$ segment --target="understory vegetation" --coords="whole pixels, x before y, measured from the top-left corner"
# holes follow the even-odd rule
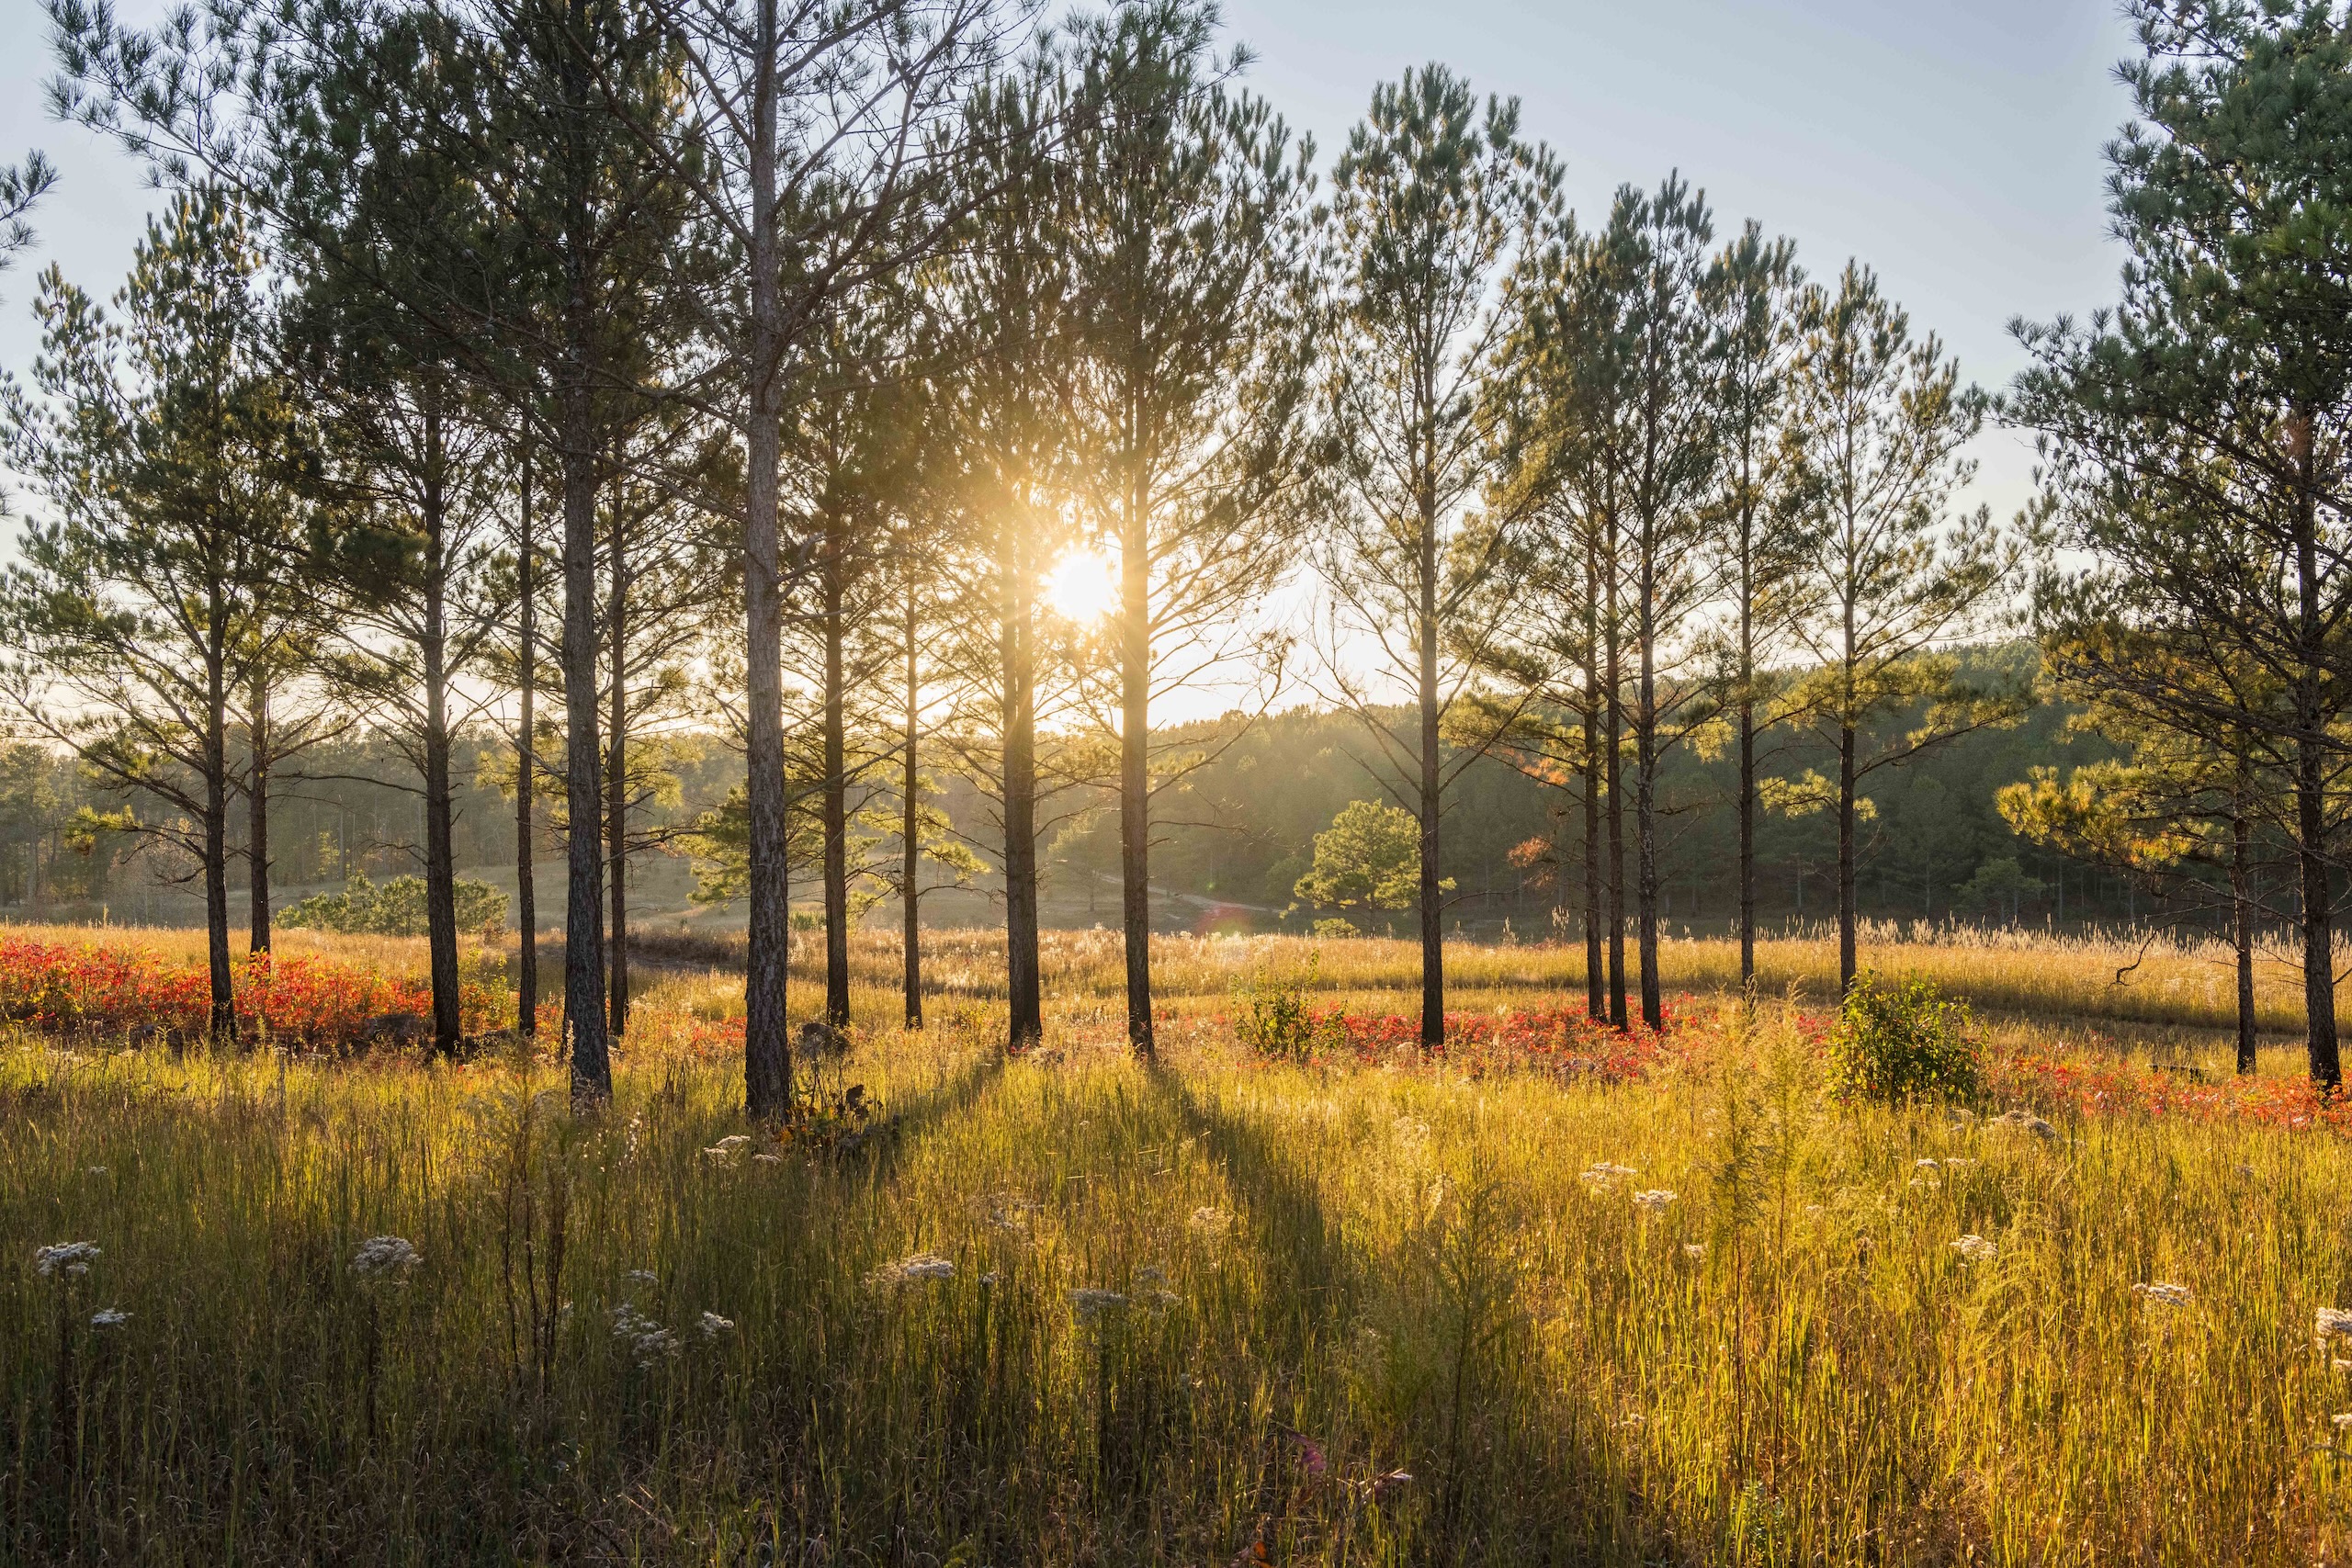
[[[574,1119],[558,1063],[493,1041],[462,1063],[387,1047],[348,1061],[300,1050],[127,1049],[119,1032],[10,1025],[0,1079],[0,1554],[37,1561],[452,1562],[2308,1562],[2339,1555],[2351,1520],[2334,1422],[2352,1400],[2325,1313],[2352,1299],[2341,1198],[2352,1159],[2283,1039],[2248,1087],[2194,1008],[2125,1050],[2101,1022],[2051,1009],[1967,1027],[1984,1070],[1976,1093],[1887,1104],[1831,1092],[1829,985],[1742,1011],[1695,983],[1660,1036],[1606,1037],[1612,1064],[1586,1058],[1573,950],[1465,949],[1446,1051],[1413,1043],[1414,949],[1381,942],[1171,941],[1159,956],[1170,1000],[1157,1067],[1123,1048],[1115,936],[1060,940],[1045,1045],[1012,1058],[958,937],[942,937],[932,1028],[861,1030],[822,1090],[865,1111],[779,1138],[741,1118],[740,978],[681,964],[646,984],[608,1111]],[[1970,964],[2055,975],[2112,973],[2103,953],[1887,946],[1871,962],[1890,976]],[[421,942],[300,937],[273,962],[415,985]],[[2261,1091],[2321,1115],[2213,1115],[2196,1097]],[[892,955],[862,938],[859,1002],[887,1014]],[[1297,1032],[1254,1051],[1240,1037],[1254,1005],[1280,997]],[[157,933],[137,962],[200,976],[195,934]],[[1716,956],[1693,943],[1668,968],[1697,982]]]

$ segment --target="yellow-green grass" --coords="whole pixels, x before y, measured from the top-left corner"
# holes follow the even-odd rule
[[[1752,1032],[1694,1001],[1682,1051],[1636,1085],[1257,1064],[1213,1022],[1256,965],[1303,966],[1302,944],[1163,943],[1159,967],[1178,1017],[1158,1070],[1119,1052],[1115,952],[1093,936],[1055,939],[1047,1048],[1003,1063],[980,937],[942,941],[929,1032],[895,1030],[894,951],[860,941],[857,1055],[828,1089],[862,1083],[885,1111],[856,1147],[705,1154],[742,1124],[738,1063],[678,1050],[679,1021],[740,1010],[740,977],[709,967],[649,971],[609,1111],[574,1119],[555,1065],[508,1055],[456,1066],[119,1052],[20,1038],[0,1050],[0,1560],[89,1562],[2297,1562],[2342,1560],[2352,1507],[2332,1416],[2352,1412],[2352,1382],[2312,1337],[2315,1307],[2352,1303],[2351,1150],[2331,1134],[2128,1116],[2064,1123],[2051,1138],[1946,1112],[1837,1106],[1777,1003]],[[1576,955],[1520,949],[1457,954],[1460,1003],[1557,1005]],[[1333,1004],[1409,1011],[1409,948],[1352,942],[1325,946],[1317,968]],[[2144,1047],[2128,1026],[2015,1020],[1996,1027],[2019,1046]],[[362,1279],[351,1260],[378,1234],[413,1241],[423,1261],[401,1277]],[[41,1278],[35,1248],[85,1239],[103,1248],[85,1277]],[[2088,973],[2105,955],[2056,948],[2012,963]],[[417,943],[351,952],[420,969]],[[948,1278],[890,1269],[918,1253],[947,1260]],[[815,1003],[808,949],[795,976],[796,1010]],[[2179,1306],[2133,1288],[2186,1286]]]

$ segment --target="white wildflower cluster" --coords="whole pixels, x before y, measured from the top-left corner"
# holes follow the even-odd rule
[[[951,1279],[956,1271],[952,1260],[926,1252],[918,1252],[894,1263],[882,1265],[869,1272],[865,1278],[870,1286],[884,1289],[893,1289],[925,1281]]]
[[[1232,1227],[1232,1216],[1224,1210],[1209,1206],[1201,1206],[1193,1211],[1188,1223],[1191,1230],[1206,1235],[1224,1235]]]
[[[624,1302],[612,1309],[608,1314],[612,1335],[627,1344],[639,1367],[649,1367],[677,1355],[682,1346],[675,1334],[639,1313],[632,1303]]]
[[[1990,1263],[1997,1258],[1998,1250],[1996,1244],[1978,1235],[1969,1233],[1948,1244],[1954,1249],[1960,1252],[1964,1261],[1971,1263]]]
[[[697,1330],[706,1340],[715,1340],[721,1335],[732,1331],[737,1325],[735,1322],[716,1313],[705,1310],[700,1315],[697,1325]]]
[[[1651,1215],[1662,1214],[1667,1207],[1678,1200],[1679,1194],[1671,1190],[1657,1189],[1634,1192],[1631,1198],[1635,1207]]]
[[[1707,1248],[1705,1243],[1684,1243],[1681,1249],[1684,1256],[1694,1260],[1705,1258]]]
[[[1620,1179],[1638,1175],[1638,1171],[1632,1167],[1603,1161],[1595,1164],[1580,1173],[1579,1179],[1591,1192],[1600,1193],[1611,1190]]]
[[[1091,1322],[1108,1313],[1125,1309],[1129,1303],[1129,1297],[1120,1292],[1101,1289],[1080,1288],[1071,1291],[1071,1300],[1074,1313],[1080,1320]]]
[[[1991,1118],[1986,1123],[1987,1127],[2027,1134],[2041,1139],[2053,1139],[2058,1135],[2056,1128],[2043,1118],[2019,1108]]]
[[[731,1134],[701,1150],[701,1156],[718,1165],[729,1166],[739,1164],[742,1156],[752,1145],[752,1140],[746,1134]]]
[[[2323,1348],[2332,1337],[2352,1340],[2352,1311],[2321,1304],[2314,1309],[2315,1342]]]
[[[2143,1282],[2132,1285],[2132,1292],[2150,1303],[2171,1309],[2185,1307],[2191,1301],[2191,1292],[2188,1287],[2178,1283],[2164,1282]]]
[[[1170,1288],[1168,1276],[1164,1269],[1157,1265],[1147,1265],[1135,1270],[1135,1282],[1137,1292],[1135,1300],[1150,1312],[1161,1312],[1181,1303],[1181,1297]]]
[[[40,1247],[35,1254],[36,1271],[42,1277],[80,1279],[87,1276],[92,1263],[101,1256],[101,1249],[96,1243],[85,1241],[55,1244]]]
[[[659,1285],[659,1277],[654,1271],[647,1269],[632,1269],[624,1274],[623,1280],[629,1284],[636,1286],[653,1287]]]
[[[367,1238],[356,1251],[351,1263],[352,1271],[363,1279],[401,1278],[422,1262],[422,1258],[416,1248],[406,1239],[394,1235],[384,1235]]]
[[[119,1308],[107,1307],[94,1314],[90,1321],[92,1326],[102,1329],[119,1326],[127,1323],[132,1314]]]
[[[2352,1412],[2335,1414],[2331,1418],[2331,1423],[2338,1432],[2352,1432]]]
[[[991,1209],[989,1222],[996,1228],[1017,1233],[1025,1233],[1043,1206],[1037,1201],[1019,1194],[1007,1192],[996,1194],[988,1201]]]

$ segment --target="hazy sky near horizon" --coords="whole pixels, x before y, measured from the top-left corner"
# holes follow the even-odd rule
[[[1564,161],[1577,210],[1600,216],[1621,184],[1653,185],[1673,169],[1707,193],[1724,237],[1751,217],[1794,239],[1810,273],[1832,277],[1850,255],[1872,266],[1920,328],[1940,333],[1971,378],[1997,389],[2022,362],[2006,330],[2010,318],[2086,312],[2111,297],[2120,255],[2107,234],[2101,149],[2129,114],[2111,69],[2132,44],[2112,0],[1561,0],[1553,2],[1226,0],[1227,36],[1257,56],[1246,82],[1317,143],[1326,167],[1363,110],[1373,85],[1431,59],[1451,64],[1479,91],[1520,97],[1526,133],[1548,141]],[[84,131],[48,119],[41,87],[51,71],[46,20],[35,0],[0,0],[0,162],[38,145],[62,167],[63,182],[36,216],[41,244],[0,278],[0,363],[22,375],[37,343],[28,308],[36,272],[52,261],[101,298],[119,286],[154,197],[133,165]],[[2004,434],[1984,440],[1980,496],[2005,515],[2024,501],[2030,459],[2022,442]],[[123,0],[133,20],[161,14],[153,0]]]

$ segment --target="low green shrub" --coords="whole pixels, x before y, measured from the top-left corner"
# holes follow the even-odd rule
[[[1839,1097],[1897,1104],[1922,1099],[1969,1099],[1977,1096],[1982,1085],[1981,1055],[1973,1017],[1964,1002],[1947,997],[1933,982],[1916,975],[1889,980],[1865,969],[1848,992],[1829,1043],[1831,1089]]]
[[[402,875],[377,885],[363,873],[354,876],[341,892],[312,896],[279,912],[277,923],[291,929],[308,928],[335,932],[413,937],[427,934],[426,883],[421,876]],[[454,882],[455,921],[460,931],[495,932],[505,929],[508,896],[495,886],[461,876]]]
[[[1335,1026],[1314,1010],[1307,998],[1319,970],[1319,952],[1310,952],[1304,969],[1280,973],[1265,967],[1254,971],[1237,997],[1236,1033],[1243,1044],[1264,1058],[1302,1063],[1311,1059]]]

